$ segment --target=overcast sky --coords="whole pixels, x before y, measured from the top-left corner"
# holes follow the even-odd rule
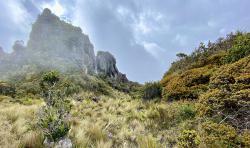
[[[7,0],[9,1],[0,0],[0,44],[6,52],[11,52],[11,47],[15,40],[23,40],[27,42],[32,23],[34,22],[37,16],[41,12],[43,8],[50,8],[55,14],[77,26],[81,27],[84,33],[88,34],[96,50],[102,50],[109,51],[116,57],[119,70],[127,75],[130,80],[142,82],[156,80],[160,80],[175,58],[175,54],[179,52],[189,53],[202,42],[207,42],[208,40],[215,41],[218,37],[225,36],[226,34],[237,30],[246,31],[250,31],[250,17],[249,12],[250,0]]]

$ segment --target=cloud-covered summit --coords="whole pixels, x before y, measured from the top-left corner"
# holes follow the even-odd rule
[[[124,1],[110,0],[103,1],[99,0],[35,0],[13,0],[9,1],[0,1],[0,8],[4,13],[0,13],[0,45],[6,51],[10,51],[14,41],[22,39],[26,41],[32,24],[37,15],[47,6],[51,11],[67,21],[71,21],[75,25],[80,26],[84,32],[88,34],[94,45],[96,50],[107,50],[112,52],[117,58],[118,67],[127,74],[129,79],[142,82],[152,80],[156,80],[160,78],[175,58],[175,54],[179,52],[189,53],[198,45],[200,41],[206,42],[209,40],[214,40],[219,37],[236,30],[249,31],[250,17],[248,14],[248,7],[250,4],[249,0],[192,0],[188,1],[178,0],[128,0]]]

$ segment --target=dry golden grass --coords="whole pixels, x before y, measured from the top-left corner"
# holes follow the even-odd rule
[[[165,122],[176,123],[174,121],[178,113],[177,106],[181,104],[187,104],[187,102],[177,102],[173,103],[159,102],[144,102],[141,100],[133,99],[124,93],[114,92],[115,98],[105,96],[101,96],[98,102],[93,101],[87,98],[79,101],[72,101],[73,107],[71,113],[71,128],[69,134],[69,136],[73,143],[74,147],[81,148],[100,148],[98,147],[107,148],[113,147],[122,148],[130,148],[132,147],[147,148],[163,147],[176,142],[180,129],[175,127],[168,126],[158,126]],[[7,101],[0,102],[0,147],[42,147],[42,143],[44,139],[42,135],[35,126],[36,122],[36,113],[41,105],[42,104],[22,105],[15,103],[11,103]]]
[[[136,147],[147,148],[162,147],[176,142],[178,135],[179,129],[175,127],[172,129],[168,127],[164,127],[157,125],[164,122],[176,123],[175,119],[178,114],[178,106],[181,104],[186,104],[189,102],[181,102],[181,101],[173,103],[159,102],[158,103],[152,102],[144,102],[140,100],[133,99],[129,96],[122,93],[115,92],[116,94],[116,98],[110,98],[106,96],[101,96],[101,99],[97,102],[91,101],[90,99],[86,99],[80,102],[73,102],[74,106],[72,112],[72,128],[69,135],[76,145],[78,147],[112,147],[125,148]],[[171,136],[167,135],[171,134]]]
[[[9,100],[6,100],[0,103],[0,147],[6,148],[17,147],[25,147],[27,146],[32,147],[31,144],[35,145],[37,146],[34,147],[38,147],[37,144],[42,142],[38,140],[41,134],[37,135],[34,130],[36,130],[31,128],[35,123],[35,114],[39,107],[39,105],[32,105],[28,106],[22,105],[15,103],[11,103],[7,101]]]

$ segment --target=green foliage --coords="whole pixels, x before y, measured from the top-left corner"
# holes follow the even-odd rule
[[[152,105],[148,108],[144,118],[144,120],[147,120],[148,119],[154,123],[152,126],[154,126],[154,128],[164,129],[168,129],[177,126],[177,127],[181,124],[188,120],[193,120],[196,114],[195,108],[193,103],[178,101],[171,103],[166,104],[168,105],[164,105],[150,104]]]
[[[160,83],[158,82],[150,82],[146,83],[142,89],[142,98],[145,100],[149,100],[157,98],[161,98],[162,91],[162,87]]]
[[[39,115],[39,119],[38,123],[39,127],[41,127],[45,136],[46,137],[51,141],[55,141],[62,137],[64,137],[68,133],[70,129],[70,125],[68,121],[67,122],[63,114],[58,112],[58,109],[51,106],[47,106],[49,107],[44,107],[41,111]]]
[[[246,33],[248,34],[244,34],[237,36],[237,38],[235,39],[233,47],[230,50],[229,48],[228,54],[224,59],[225,62],[227,63],[231,63],[237,61],[242,58],[248,56],[250,53],[250,33]]]
[[[14,97],[16,93],[15,87],[14,87],[7,83],[1,82],[0,83],[0,95],[4,95]]]
[[[186,58],[188,56],[184,53],[177,53],[176,56],[181,59]]]
[[[250,90],[249,92],[250,83],[248,83],[249,76],[249,72],[250,65],[249,63],[250,57],[245,57],[237,62],[230,64],[225,65],[220,67],[216,72],[214,72],[211,78],[208,91],[204,92],[199,96],[199,100],[197,106],[198,113],[201,117],[205,115],[213,118],[219,122],[225,122],[230,124],[240,130],[244,129],[248,127],[249,116],[247,116],[249,108],[249,100]]]
[[[204,133],[202,135],[203,140],[208,146],[213,147],[235,147],[237,144],[237,138],[236,140],[237,135],[236,131],[232,126],[225,124],[219,124],[212,122],[209,121],[202,124],[202,129]]]
[[[211,66],[207,66],[205,67],[197,68],[185,71],[183,73],[179,74],[169,74],[164,77],[161,81],[161,83],[163,87],[163,97],[169,101],[184,99],[192,99],[190,100],[198,99],[198,95],[202,92],[206,91],[207,89],[207,84],[209,83],[211,74],[213,72],[213,68]]]
[[[182,148],[197,148],[199,146],[200,140],[200,139],[196,131],[194,130],[184,130],[181,134],[178,139],[178,146]]]
[[[42,83],[44,83],[44,82],[50,85],[53,85],[59,81],[59,73],[56,71],[52,71],[45,73],[42,77]]]
[[[195,117],[196,113],[194,106],[190,104],[184,104],[186,105],[182,105],[179,107],[180,113],[180,117],[183,119],[181,120],[191,119]]]
[[[43,95],[46,106],[43,107],[40,112],[39,117],[38,125],[42,130],[46,138],[47,138],[51,141],[55,141],[65,136],[69,132],[70,126],[68,119],[70,110],[71,108],[70,101],[65,98],[65,94],[64,89],[61,90],[56,87],[59,80],[59,74],[54,72],[49,72],[44,74],[42,80],[41,79],[41,84],[43,91]],[[43,85],[46,84],[48,85]]]
[[[209,41],[208,45],[207,46],[203,43],[199,43],[201,44],[196,48],[194,52],[187,56],[184,55],[186,54],[177,54],[178,57],[182,56],[177,61],[173,62],[170,68],[166,74],[165,75],[165,76],[169,74],[182,72],[183,71],[191,69],[196,68],[202,67],[210,64],[213,65],[220,65],[224,63],[224,57],[228,54],[227,52],[229,49],[229,54],[228,59],[238,59],[244,57],[248,54],[249,54],[249,33],[245,33],[237,32],[236,33],[232,33],[228,34],[226,38],[220,38],[215,42],[213,43]]]

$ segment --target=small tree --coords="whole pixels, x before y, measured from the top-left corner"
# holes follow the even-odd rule
[[[177,53],[176,55],[179,59],[183,59],[187,57],[188,56],[184,53]]]
[[[60,138],[64,137],[68,132],[70,128],[70,124],[69,124],[68,120],[70,109],[71,107],[69,101],[65,99],[65,96],[63,91],[57,88],[58,83],[60,79],[59,78],[59,73],[55,71],[50,71],[52,72],[45,73],[42,78],[40,84],[43,91],[42,90],[42,95],[46,104],[46,105],[42,107],[39,113],[39,116],[38,125],[42,130],[47,140],[51,142],[56,141]]]

